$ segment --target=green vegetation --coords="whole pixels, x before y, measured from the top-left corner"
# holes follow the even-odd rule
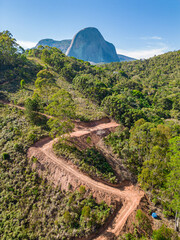
[[[47,106],[49,102],[49,96],[52,95],[53,92],[55,87],[55,80],[53,76],[48,70],[44,69],[44,70],[39,71],[37,75],[37,78],[35,82],[36,91],[44,100],[46,104]]]
[[[120,240],[135,240],[137,239],[142,240],[146,240],[151,239],[153,231],[151,226],[152,224],[148,216],[140,209],[138,209],[136,213],[135,219],[136,220],[132,223],[133,227],[132,233],[128,233],[123,235],[118,238]]]
[[[113,63],[100,66],[91,66],[87,63],[76,59],[67,57],[59,50],[55,48],[43,47],[40,46],[38,49],[34,49],[27,52],[28,55],[38,57],[46,63],[50,65],[54,70],[68,81],[73,84],[74,88],[83,93],[87,97],[91,99],[104,109],[105,112],[128,127],[133,126],[134,122],[141,118],[153,122],[162,122],[162,118],[180,118],[179,112],[180,108],[179,104],[180,100],[179,87],[179,79],[180,51],[169,53],[143,61],[138,61],[119,63]]]
[[[40,110],[40,99],[38,95],[36,95],[32,98],[27,98],[25,102],[25,112],[26,116],[31,123],[36,125],[40,125],[44,124],[45,127],[47,121],[46,117],[41,115],[36,112],[39,112]]]
[[[41,66],[35,64],[31,61],[30,61],[25,57],[23,48],[22,48],[17,44],[15,39],[13,38],[12,37],[11,33],[7,31],[3,31],[5,32],[0,32],[0,78],[1,90],[2,90],[15,93],[20,86],[20,82],[21,83],[21,87],[24,86],[23,82],[29,83],[33,81],[35,79],[36,75],[41,68]],[[22,83],[22,79],[24,80]]]
[[[136,233],[133,234],[129,233],[125,234],[117,239],[120,240],[147,240],[151,239],[156,240],[179,240],[180,238],[179,236],[178,238],[178,233],[176,232],[172,229],[166,228],[163,224],[162,227],[157,230],[154,230],[151,236],[150,237],[150,238],[144,235],[146,235],[146,234],[139,237],[138,237]]]
[[[7,153],[3,153],[2,155],[2,159],[5,160],[10,160],[10,155]]]
[[[66,133],[72,131],[72,130],[74,126],[70,120],[71,119],[75,117],[75,106],[73,100],[71,96],[66,90],[62,89],[58,91],[51,97],[51,101],[49,104],[46,108],[46,112],[50,115],[55,117],[54,118],[50,118],[47,123],[51,130],[50,135],[53,137],[61,136],[61,135]]]
[[[22,111],[15,108],[4,107],[0,107],[0,151],[2,154],[0,164],[0,205],[1,213],[0,236],[1,240],[10,239],[60,239],[69,239],[75,237],[86,236],[97,229],[103,224],[113,209],[107,206],[104,202],[97,204],[93,198],[86,191],[82,185],[79,191],[65,193],[61,192],[60,187],[55,188],[51,186],[42,179],[38,177],[37,173],[32,171],[26,157],[26,151],[32,143],[36,142],[39,138],[48,134],[43,125],[42,126],[32,125],[28,120]],[[38,160],[33,159],[32,164]]]
[[[124,129],[120,128],[119,132],[110,134],[106,139],[106,143],[111,145],[113,149],[123,160],[130,170],[132,172],[136,175],[140,184],[144,190],[151,192],[152,201],[156,204],[161,204],[164,209],[164,214],[167,216],[174,216],[178,226],[178,221],[180,205],[180,160],[180,136],[179,138],[180,130],[180,125],[173,121],[168,121],[163,124],[158,124],[147,122],[142,118],[135,123],[133,128],[129,132],[127,128]]]
[[[112,211],[112,207],[107,206],[104,202],[97,204],[95,200],[86,190],[82,185],[78,191],[65,193],[60,190],[60,187],[55,188],[38,176],[36,172],[32,171],[31,165],[38,161],[35,157],[30,162],[26,156],[28,148],[42,137],[47,135],[53,131],[53,135],[64,133],[72,129],[70,118],[74,118],[75,112],[75,105],[70,93],[57,85],[56,78],[51,70],[49,71],[27,59],[25,55],[19,51],[19,47],[8,31],[0,34],[0,58],[1,64],[0,75],[2,90],[0,94],[1,99],[6,100],[14,100],[15,104],[24,104],[26,111],[0,104],[0,150],[1,154],[0,169],[0,210],[1,214],[0,233],[1,240],[10,239],[72,239],[75,237],[87,236],[98,229],[106,220]],[[55,116],[49,119],[40,113],[46,113]],[[53,90],[51,91],[52,85],[48,83],[53,81]],[[54,125],[57,123],[59,128]],[[9,76],[12,75],[12,80]]]
[[[89,174],[90,176],[99,178],[108,182],[115,183],[118,181],[116,176],[112,168],[103,155],[95,148],[88,148],[85,150],[80,150],[71,144],[69,144],[67,140],[66,141],[59,140],[53,147],[53,148],[55,152],[58,156],[63,156],[65,159],[70,160],[76,165],[84,172]]]
[[[20,83],[21,88],[24,88],[25,84],[25,80],[23,78]]]
[[[155,240],[167,240],[171,239],[175,240],[179,240],[180,238],[176,232],[171,229],[167,228],[163,225],[157,230],[154,230],[153,232],[152,239]]]
[[[68,73],[72,71],[76,73],[87,72],[92,71],[90,64],[71,58],[66,57],[61,51],[55,48],[47,48],[40,47],[37,49],[28,50],[25,54],[23,48],[20,52],[20,48],[16,41],[8,31],[1,33],[0,38],[0,83],[1,87],[0,94],[0,98],[14,103],[20,105],[24,105],[27,98],[32,98],[34,93],[38,94],[42,99],[41,111],[44,112],[44,106],[48,104],[49,99],[60,89],[65,89],[71,96],[76,106],[76,118],[82,119],[87,121],[102,118],[105,114],[100,107],[82,94],[77,90],[74,89],[68,78]],[[62,67],[60,63],[61,61],[64,67]]]
[[[144,235],[147,237],[150,237],[152,233],[151,221],[150,220],[146,215],[140,208],[138,211],[137,209],[135,220],[136,218],[137,223],[135,223],[137,233],[141,236]]]
[[[148,216],[140,209],[136,211],[135,222],[131,223],[133,224],[133,233],[129,233],[125,234],[124,235],[119,237],[118,240],[146,240],[150,239],[157,240],[179,240],[178,233],[172,229],[170,229],[166,227],[163,225],[158,229],[156,230],[152,230],[152,224]]]
[[[66,239],[89,234],[102,224],[109,215],[111,209],[104,203],[99,205],[87,194],[83,185],[78,192],[64,194],[57,188],[52,187],[33,172],[26,158],[27,149],[40,138],[49,134],[53,137],[69,132],[73,127],[71,120],[76,119],[87,121],[94,119],[99,119],[108,114],[121,124],[118,131],[109,135],[105,140],[120,157],[139,182],[143,189],[149,193],[152,201],[156,206],[161,205],[165,216],[175,217],[175,230],[179,228],[178,224],[180,211],[180,128],[179,124],[180,116],[180,51],[172,52],[145,60],[107,64],[99,66],[92,66],[88,63],[71,57],[66,57],[59,49],[40,46],[36,49],[24,51],[8,31],[0,32],[0,99],[24,106],[26,110],[24,111],[0,104],[0,149],[1,153],[0,170],[0,209],[1,213],[0,234],[0,239]],[[70,145],[60,142],[53,147],[57,153],[74,162],[82,171],[87,172],[91,175],[113,183],[117,182],[116,176],[111,167],[103,156],[94,148],[81,151]],[[143,218],[141,226],[137,224],[136,229],[140,235],[128,234],[125,239],[145,239],[149,238],[158,239],[178,239],[176,234],[164,226],[152,233],[146,218],[142,213],[138,212],[136,220],[140,222]],[[38,160],[33,158],[31,165]],[[91,138],[87,138],[87,143],[91,142]]]

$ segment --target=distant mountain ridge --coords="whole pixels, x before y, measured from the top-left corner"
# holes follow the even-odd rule
[[[59,41],[51,39],[43,39],[38,42],[36,46],[37,47],[41,45],[43,46],[56,47],[59,49],[68,56],[72,56],[78,59],[79,59],[93,63],[107,63],[114,62],[131,61],[136,60],[136,59],[122,55],[116,53],[116,50],[113,44],[108,42],[104,39],[102,35],[97,28],[92,27],[88,27],[81,30],[74,36],[72,40],[70,39],[63,40]]]
[[[125,55],[117,54],[120,62],[128,61],[126,62],[130,61],[134,61],[137,60],[137,59],[126,56]]]
[[[63,40],[59,41],[51,39],[43,39],[41,40],[37,43],[36,48],[41,45],[44,46],[55,47],[59,49],[64,53],[66,53],[66,52],[70,45],[72,40],[70,39]]]

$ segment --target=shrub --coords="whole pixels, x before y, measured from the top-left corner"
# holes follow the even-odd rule
[[[79,191],[82,195],[83,194],[86,192],[85,186],[81,185],[79,189]]]
[[[171,239],[176,240],[180,239],[178,236],[178,234],[172,229],[166,228],[163,224],[158,230],[154,230],[153,232],[152,239],[155,240],[169,240]]]
[[[23,78],[20,82],[21,89],[22,88],[24,88],[25,82],[25,80]]]
[[[71,213],[70,215],[69,211],[66,211],[63,216],[64,220],[65,223],[68,224],[70,223],[72,219],[71,218]]]
[[[14,146],[15,151],[19,152],[23,152],[23,145],[21,144],[16,143]]]
[[[10,155],[7,153],[2,153],[2,159],[5,160],[10,160]]]
[[[91,137],[89,135],[86,140],[88,145],[89,144],[91,143]]]
[[[87,218],[89,218],[91,210],[92,209],[88,206],[84,206],[82,210],[82,214],[81,212],[82,217]]]
[[[55,151],[58,156],[62,156],[66,159],[70,160],[76,165],[84,172],[88,173],[90,176],[97,177],[109,182],[113,183],[117,183],[119,181],[118,180],[111,166],[108,162],[106,158],[95,148],[88,148],[82,151],[78,149],[74,146],[72,146],[66,142],[63,142],[65,143],[59,141],[59,142],[54,145],[53,147]]]
[[[69,182],[68,186],[68,190],[71,190],[72,188],[72,186]]]
[[[137,226],[139,228],[140,232],[141,232],[145,233],[144,232],[148,235],[150,236],[152,232],[152,228],[151,223],[149,219],[144,212],[140,209],[138,209],[136,214]]]
[[[28,136],[28,140],[32,141],[34,143],[36,140],[37,142],[37,135],[33,133],[30,133]]]
[[[33,156],[32,159],[31,157],[32,162],[36,163],[38,160],[37,158]]]

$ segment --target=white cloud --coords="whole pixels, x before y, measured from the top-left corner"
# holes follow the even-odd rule
[[[157,36],[153,36],[152,39],[157,40],[162,40],[162,37]]]
[[[146,59],[152,57],[156,55],[159,55],[164,53],[168,50],[165,46],[164,48],[157,48],[153,49],[135,50],[129,51],[127,50],[117,49],[117,53],[120,54],[128,56],[133,58],[140,59]]]
[[[152,36],[150,37],[142,37],[139,39],[144,40],[162,40],[163,38],[159,36]]]
[[[36,43],[37,42],[25,41],[17,40],[17,43],[25,49],[35,47]]]

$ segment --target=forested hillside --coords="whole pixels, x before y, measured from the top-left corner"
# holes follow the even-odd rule
[[[148,195],[155,207],[160,207],[165,217],[174,219],[178,231],[178,221],[180,213],[180,91],[180,51],[171,52],[145,60],[139,60],[130,62],[112,63],[98,66],[70,57],[65,56],[59,49],[40,46],[36,49],[32,49],[25,51],[18,45],[10,33],[6,31],[0,33],[0,149],[1,153],[0,160],[0,239],[72,239],[76,237],[87,236],[102,226],[113,211],[113,207],[103,202],[98,204],[92,196],[87,193],[83,186],[76,192],[62,192],[60,187],[55,187],[39,177],[31,168],[34,158],[30,163],[26,156],[27,150],[30,146],[44,136],[56,137],[69,132],[74,128],[72,120],[90,121],[100,119],[105,116],[110,116],[121,124],[116,132],[112,133],[104,139],[105,144],[112,148]],[[112,168],[106,164],[104,157],[93,148],[83,151],[65,146],[60,142],[61,152],[65,147],[79,157],[79,162],[92,172],[96,169],[104,170],[102,165],[106,165],[104,178],[111,177],[110,181],[116,181]],[[148,235],[144,229],[140,232],[127,235],[124,239],[151,239],[152,234],[154,239],[178,239],[177,234],[171,230],[164,227]],[[5,104],[9,103],[25,107],[25,111]]]
[[[98,229],[105,221],[113,210],[113,208],[102,201],[99,205],[92,196],[87,193],[85,187],[81,186],[78,191],[65,193],[58,187],[54,187],[44,179],[40,178],[35,171],[32,171],[31,166],[36,159],[28,160],[26,154],[28,148],[35,142],[53,132],[57,119],[48,123],[48,119],[44,116],[33,112],[33,110],[43,111],[47,98],[45,85],[38,87],[38,93],[45,96],[43,103],[36,93],[33,98],[31,98],[33,91],[28,84],[33,87],[37,72],[39,71],[36,83],[37,87],[43,79],[52,86],[66,96],[66,101],[71,98],[68,92],[59,89],[55,83],[51,73],[45,70],[41,70],[43,67],[28,60],[8,31],[0,34],[0,38],[1,84],[1,100],[8,102],[14,95],[17,103],[23,91],[23,103],[26,107],[26,111],[0,103],[0,150],[1,154],[0,169],[0,238],[4,240],[7,239],[71,239],[75,237],[87,236]],[[73,114],[73,104],[68,108],[71,109],[70,114],[63,113],[63,106],[60,110],[61,120],[67,116],[63,126],[63,130],[59,128],[57,132],[62,134],[62,131],[68,131],[71,125],[68,121],[69,117]],[[64,107],[67,111],[67,102],[64,102]]]

